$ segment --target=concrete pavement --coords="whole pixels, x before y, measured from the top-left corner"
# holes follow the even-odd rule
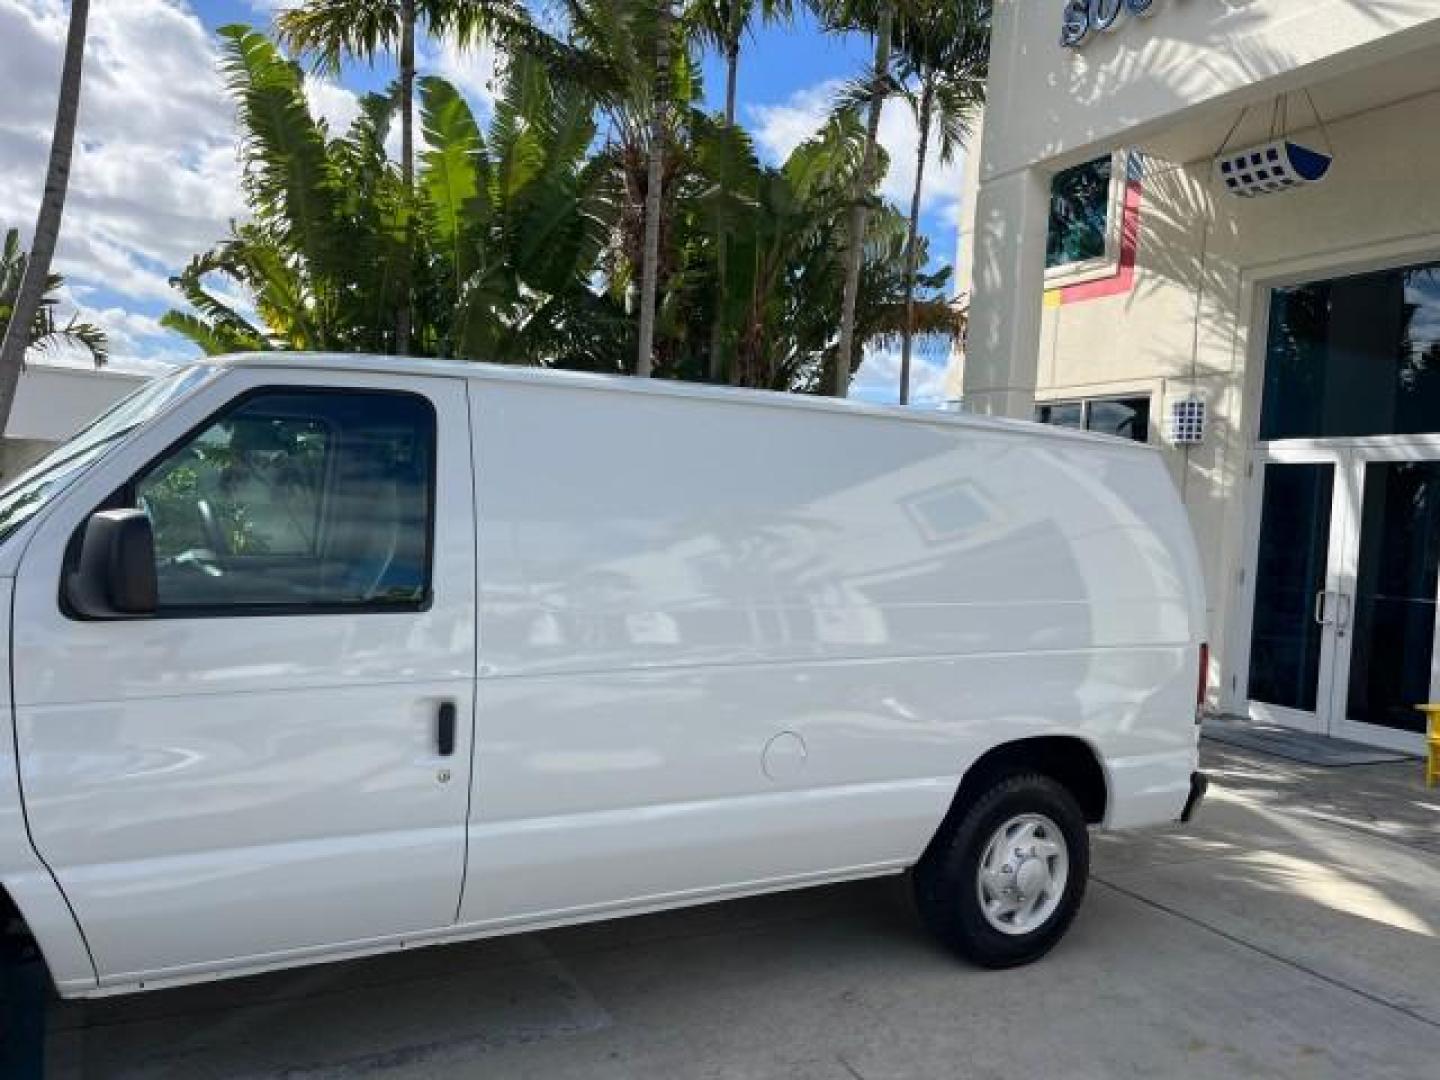
[[[916,1078],[1305,1077],[1423,1078],[1440,1075],[1440,804],[1420,788],[1418,764],[1315,770],[1206,745],[1216,785],[1198,820],[1182,830],[1097,838],[1091,893],[1068,939],[1041,964],[1014,972],[981,973],[941,953],[918,928],[901,881],[867,882],[130,998],[58,1005],[50,1017],[49,1072],[54,1078],[372,1078],[394,1080],[445,1077],[857,1080]]]

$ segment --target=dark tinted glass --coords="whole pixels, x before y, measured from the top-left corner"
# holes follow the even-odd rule
[[[1440,571],[1440,462],[1371,463],[1366,469],[1361,538],[1353,617],[1353,642],[1347,704],[1349,719],[1415,732],[1424,731],[1424,718],[1413,706],[1430,701],[1436,614],[1437,575]]]
[[[422,602],[427,590],[435,420],[427,400],[411,394],[274,391],[250,397],[172,452],[136,482],[137,504],[149,513],[154,529],[161,609],[412,604]]]
[[[1048,230],[1046,264],[1050,268],[1100,258],[1105,255],[1113,162],[1109,155],[1062,172],[1053,178]]]
[[[1138,442],[1148,442],[1150,411],[1150,399],[1146,397],[1137,398],[1092,400],[1087,405],[1086,430],[1131,439]]]
[[[1428,433],[1440,431],[1440,263],[1321,282],[1274,291],[1271,308],[1261,427],[1262,439]]]
[[[1076,429],[1081,429],[1083,420],[1083,405],[1077,402],[1037,404],[1035,411],[1035,418],[1037,422],[1054,426]]]
[[[1327,464],[1268,465],[1265,471],[1261,527],[1256,577],[1248,696],[1253,700],[1311,713],[1316,707],[1323,630],[1314,617],[1317,593],[1325,589],[1335,466]]]

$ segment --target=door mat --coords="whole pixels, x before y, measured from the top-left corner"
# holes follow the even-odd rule
[[[1340,767],[1400,762],[1414,760],[1413,755],[1339,739],[1291,730],[1283,727],[1214,719],[1207,719],[1202,726],[1202,736],[1212,741],[1315,766]]]

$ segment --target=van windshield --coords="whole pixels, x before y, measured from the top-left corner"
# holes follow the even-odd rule
[[[204,366],[190,366],[153,380],[122,400],[5,487],[0,492],[0,544],[4,541],[61,493],[90,466],[104,457],[127,436],[210,377],[214,369]]]

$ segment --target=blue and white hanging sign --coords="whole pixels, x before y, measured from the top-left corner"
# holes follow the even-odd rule
[[[1123,15],[1148,16],[1159,6],[1159,0],[1066,0],[1062,18],[1061,45],[1067,48],[1078,48],[1084,45],[1097,33],[1114,30]]]

